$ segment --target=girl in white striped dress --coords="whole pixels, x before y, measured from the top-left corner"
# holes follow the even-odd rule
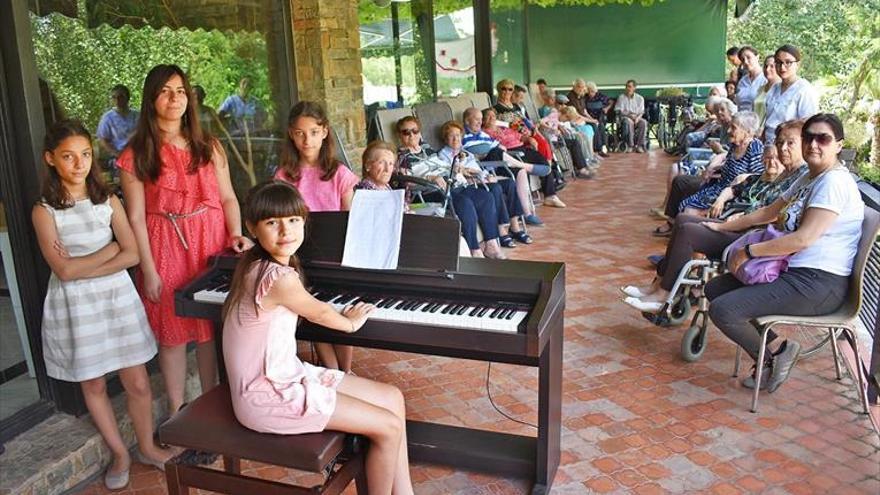
[[[98,169],[92,167],[91,135],[78,121],[66,120],[54,124],[47,133],[43,155],[47,168],[42,190],[42,200],[33,208],[32,219],[42,254],[52,270],[44,306],[42,329],[43,351],[47,374],[55,379],[80,383],[87,407],[97,427],[115,457],[105,476],[105,484],[113,490],[127,486],[131,460],[120,434],[106,389],[105,374],[116,370],[127,393],[128,408],[139,444],[138,461],[160,467],[172,454],[153,443],[152,394],[145,364],[156,354],[157,348],[142,305],[126,269],[139,263],[135,239],[120,201],[110,193],[100,179]]]

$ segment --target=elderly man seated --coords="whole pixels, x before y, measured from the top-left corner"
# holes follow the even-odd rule
[[[645,105],[644,98],[636,92],[636,81],[631,79],[626,82],[625,90],[618,98],[615,107],[620,116],[619,122],[623,130],[626,143],[626,152],[632,152],[633,150],[639,153],[644,153],[646,149],[647,127],[647,122],[643,116],[645,109]]]

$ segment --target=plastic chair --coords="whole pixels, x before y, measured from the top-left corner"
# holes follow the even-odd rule
[[[880,223],[880,213],[870,207],[866,207],[862,228],[862,234],[849,282],[848,296],[840,308],[833,313],[821,316],[804,316],[770,315],[755,318],[752,322],[761,335],[761,342],[756,366],[755,383],[760,384],[766,350],[767,336],[770,330],[777,325],[794,325],[805,327],[827,328],[829,339],[832,344],[837,380],[842,379],[837,337],[840,331],[845,336],[856,358],[856,370],[859,395],[864,414],[868,414],[868,407],[865,384],[855,329],[863,298],[862,290],[865,268],[876,240]],[[756,412],[760,387],[755,386],[750,412]],[[738,376],[742,349],[738,347],[737,351],[733,376]],[[872,263],[878,263],[877,259],[872,259]]]

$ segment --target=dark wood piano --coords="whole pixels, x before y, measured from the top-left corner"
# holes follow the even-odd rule
[[[351,334],[332,331],[302,319],[296,335],[300,339],[423,354],[538,367],[539,373],[538,403],[539,412],[537,437],[518,435],[408,420],[409,455],[413,460],[533,479],[533,494],[549,493],[560,459],[561,377],[565,296],[564,264],[557,263],[458,258],[458,221],[405,214],[398,271],[368,270],[340,266],[346,229],[347,212],[314,213],[309,217],[307,239],[299,252],[308,286],[315,296],[339,307],[360,299],[377,304],[377,310],[358,332]],[[212,267],[174,295],[177,315],[213,319],[219,331],[224,290],[238,259],[232,256],[219,256]],[[218,346],[223,334],[217,331]]]

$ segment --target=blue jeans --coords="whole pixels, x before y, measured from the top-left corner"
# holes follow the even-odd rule
[[[499,237],[498,222],[499,214],[496,208],[495,197],[485,189],[471,186],[469,187],[458,187],[452,190],[451,194],[452,204],[461,225],[462,234],[471,250],[476,250],[480,248],[477,233],[477,225],[482,229],[484,240],[488,241]]]
[[[508,224],[511,217],[519,216],[525,213],[517,194],[515,180],[509,179],[488,184],[490,193],[492,194],[498,217],[498,224]]]

